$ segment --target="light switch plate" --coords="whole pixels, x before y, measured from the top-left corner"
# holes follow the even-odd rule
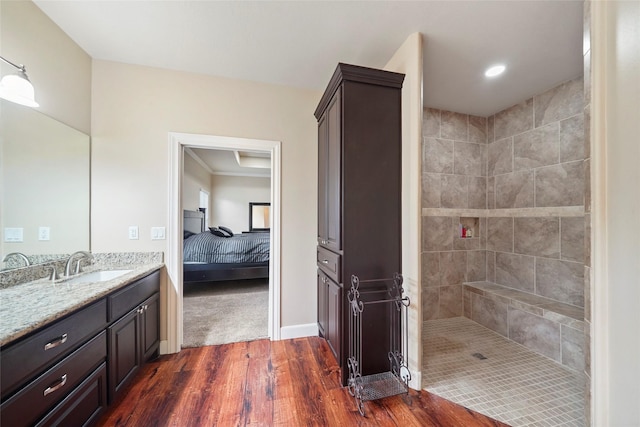
[[[40,226],[38,232],[38,240],[43,241],[49,241],[50,239],[50,227],[42,226]]]
[[[165,227],[152,227],[151,230],[151,236],[152,240],[163,240],[166,238],[165,235]]]
[[[4,228],[4,241],[7,242],[23,242],[23,233],[24,229],[22,228]]]
[[[138,226],[129,226],[129,233],[128,233],[130,241],[131,240],[138,240],[139,238],[139,231]]]

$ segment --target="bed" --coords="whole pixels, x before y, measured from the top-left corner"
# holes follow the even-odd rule
[[[215,235],[205,228],[204,212],[184,210],[183,270],[183,279],[184,283],[220,281],[263,278],[269,278],[269,264],[270,232],[250,232],[235,234],[231,237],[222,237]]]

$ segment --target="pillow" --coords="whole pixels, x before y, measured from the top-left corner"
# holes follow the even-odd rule
[[[215,236],[222,237],[226,237],[226,235],[222,231],[215,227],[209,227],[211,233],[215,235]]]
[[[228,234],[224,237],[233,237],[234,235],[234,233],[229,228],[222,226],[218,226],[218,227],[222,232]]]
[[[185,240],[190,237],[196,234],[196,233],[191,232],[186,230],[184,230],[183,239]]]

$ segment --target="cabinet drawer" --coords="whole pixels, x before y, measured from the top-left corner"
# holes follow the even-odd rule
[[[341,282],[340,271],[340,255],[334,253],[322,247],[317,247],[317,263],[320,268],[331,278],[336,282],[339,283]]]
[[[115,293],[109,297],[109,320],[110,322],[118,319],[126,314],[139,304],[159,290],[159,282],[160,272],[156,271]]]
[[[49,326],[43,330],[1,351],[2,362],[0,368],[2,383],[2,395],[3,399],[23,384],[76,348],[82,342],[106,326],[107,307],[106,300],[102,299],[98,302],[73,314],[68,317]]]
[[[31,425],[49,411],[77,386],[93,371],[106,360],[107,349],[106,332],[105,330],[21,390],[0,406],[0,424],[4,426],[21,426]]]
[[[70,394],[44,418],[35,427],[64,426],[84,426],[95,422],[105,409],[107,404],[106,393],[106,385],[107,381],[106,368],[106,362],[104,362]]]

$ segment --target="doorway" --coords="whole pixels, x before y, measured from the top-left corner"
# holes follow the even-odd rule
[[[269,268],[268,331],[269,339],[280,340],[280,258],[281,254],[280,229],[281,142],[277,141],[260,140],[230,137],[177,133],[169,133],[169,198],[168,247],[166,262],[169,283],[167,287],[166,303],[167,317],[167,340],[162,352],[170,353],[179,352],[182,344],[183,326],[183,279],[182,235],[183,225],[182,188],[184,153],[185,148],[196,148],[266,152],[270,154],[271,164],[271,206],[270,225],[271,231]]]

